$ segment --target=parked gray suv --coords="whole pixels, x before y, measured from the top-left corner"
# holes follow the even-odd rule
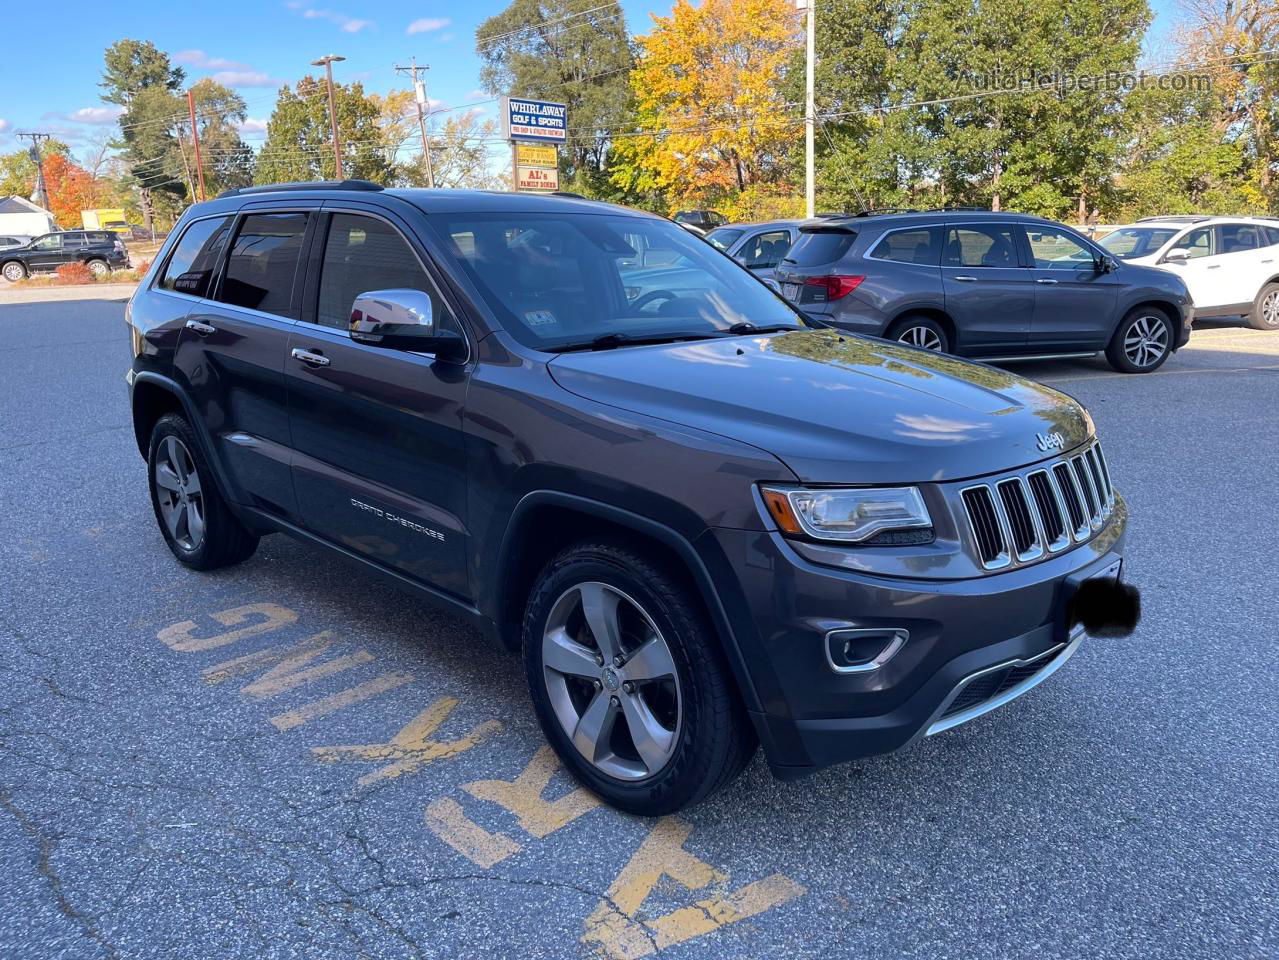
[[[242,189],[188,209],[128,306],[131,411],[159,531],[178,562],[203,571],[248,560],[262,535],[283,531],[347,560],[458,615],[501,648],[522,652],[529,693],[547,739],[579,781],[619,808],[647,815],[673,812],[729,783],[762,744],[773,773],[790,779],[843,760],[896,750],[1000,707],[1055,673],[1091,633],[1134,618],[1119,575],[1127,512],[1086,411],[1065,394],[989,367],[812,325],[745,269],[679,226],[651,215],[578,199],[449,190],[388,190],[359,181]],[[637,280],[669,270],[679,290],[653,288]]]
[[[1111,365],[1122,372],[1143,373],[1155,370],[1189,339],[1194,310],[1184,281],[1166,271],[1122,262],[1068,226],[1028,215],[974,211],[911,212],[830,218],[803,223],[799,238],[773,273],[783,295],[811,317],[843,329],[982,360],[1055,356],[1088,356],[1104,351]]]

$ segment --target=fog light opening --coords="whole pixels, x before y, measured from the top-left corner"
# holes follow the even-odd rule
[[[903,628],[842,629],[829,632],[825,638],[825,654],[829,666],[835,673],[868,673],[879,669],[899,652],[909,638],[909,632]]]

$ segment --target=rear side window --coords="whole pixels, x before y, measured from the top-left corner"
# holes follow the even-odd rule
[[[87,244],[87,240],[85,234],[66,233],[63,238],[63,249],[69,250],[76,249],[83,249]]]
[[[1263,235],[1265,246],[1279,244],[1279,228],[1271,227],[1263,227],[1261,228]]]
[[[250,214],[244,218],[232,246],[225,277],[218,299],[228,304],[287,317],[291,311],[298,264],[308,215],[302,212],[280,213]]]
[[[1251,250],[1263,245],[1260,241],[1257,227],[1250,224],[1225,224],[1220,227],[1222,241],[1220,253],[1233,253]]]
[[[160,288],[200,297],[208,296],[210,284],[219,262],[230,221],[229,216],[195,221],[184,232],[167,263],[159,284]]]
[[[841,230],[818,230],[816,231],[801,231],[799,238],[784,258],[785,262],[800,267],[809,267],[831,263],[841,258],[850,248],[856,238],[856,232]]]
[[[946,266],[979,267],[1019,267],[1015,229],[1012,225],[994,225],[972,224],[961,227],[949,228],[942,263]]]
[[[941,230],[937,227],[924,227],[914,229],[894,231],[886,235],[876,246],[871,254],[872,258],[923,265],[937,266],[940,258],[940,242]]]

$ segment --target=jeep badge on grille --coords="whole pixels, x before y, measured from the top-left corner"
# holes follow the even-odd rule
[[[1037,446],[1040,451],[1046,452],[1055,449],[1063,449],[1065,445],[1065,439],[1061,433],[1055,431],[1048,433],[1040,433],[1036,434]]]

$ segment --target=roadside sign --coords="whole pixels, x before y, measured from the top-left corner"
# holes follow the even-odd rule
[[[566,141],[567,121],[567,108],[566,104],[531,100],[514,97],[503,97],[501,114],[504,139],[515,141],[520,140],[559,143]]]
[[[558,152],[556,147],[527,143],[516,143],[516,160],[517,164],[528,166],[551,167],[558,167]]]
[[[517,191],[555,191],[559,189],[558,176],[558,169],[554,167],[536,167],[519,164],[517,170],[516,187]]]

